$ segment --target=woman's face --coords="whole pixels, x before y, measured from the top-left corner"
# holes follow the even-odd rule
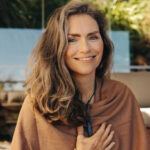
[[[79,15],[74,15],[69,17],[68,22],[69,26],[68,39],[68,46],[65,55],[65,61],[67,66],[71,72],[75,75],[90,75],[95,74],[96,69],[100,63],[102,58],[103,52],[103,41],[101,37],[97,23],[91,16],[85,14],[81,14]]]

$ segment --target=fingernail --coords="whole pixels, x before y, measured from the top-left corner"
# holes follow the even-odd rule
[[[109,124],[109,127],[112,127],[112,124]]]
[[[101,125],[105,126],[106,124],[106,122],[103,122]]]

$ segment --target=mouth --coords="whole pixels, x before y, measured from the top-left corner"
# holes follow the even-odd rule
[[[92,60],[97,56],[95,55],[91,56],[84,57],[74,58],[75,59],[81,61],[88,61]]]

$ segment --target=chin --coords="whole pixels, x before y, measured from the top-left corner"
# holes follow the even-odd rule
[[[76,71],[72,71],[74,75],[81,75],[81,76],[94,75],[92,74],[96,72],[96,70],[90,70],[84,69],[82,70],[78,71],[80,70]]]

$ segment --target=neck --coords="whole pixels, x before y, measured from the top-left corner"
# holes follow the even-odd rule
[[[87,102],[93,93],[94,92],[95,82],[95,74],[91,74],[93,75],[81,76],[74,76],[74,80],[76,85],[80,92],[82,101],[85,103],[87,103]],[[92,103],[92,100],[91,101]]]

